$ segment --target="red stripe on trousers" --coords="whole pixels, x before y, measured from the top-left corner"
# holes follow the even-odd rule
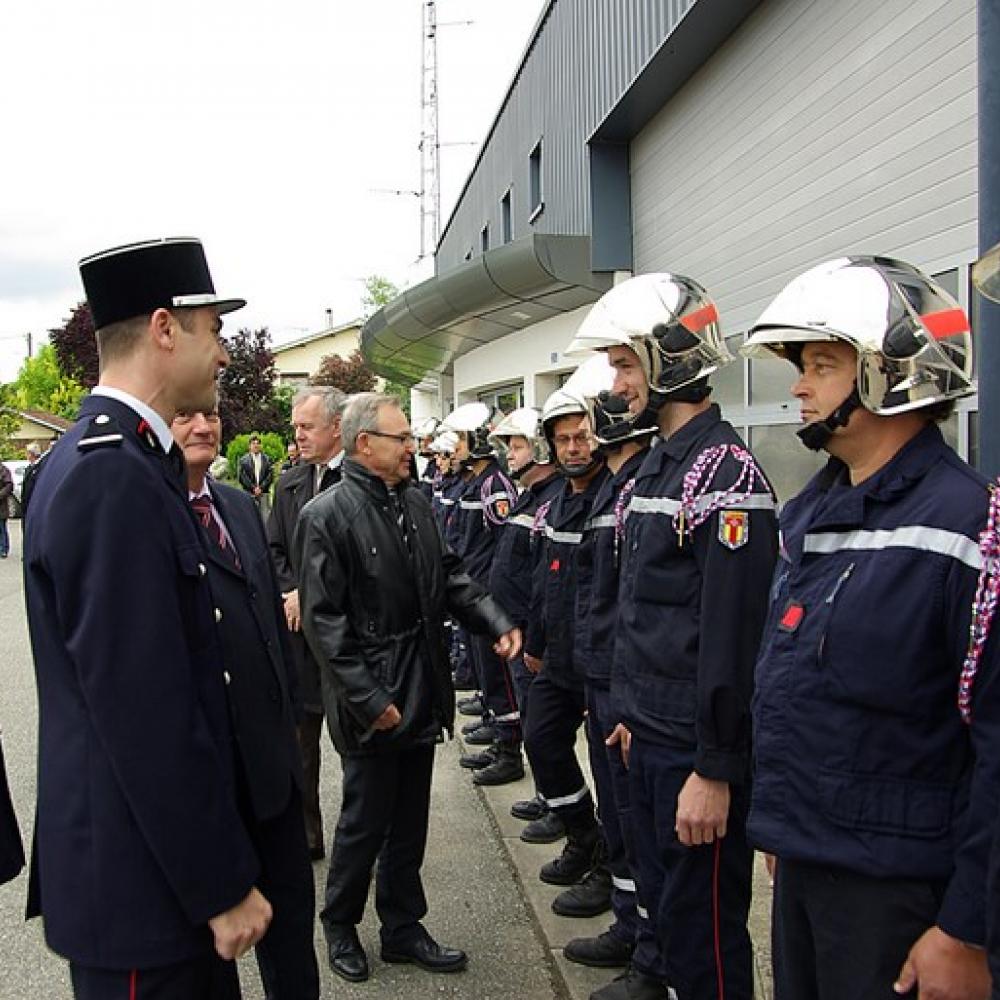
[[[723,966],[721,950],[720,912],[719,903],[719,880],[721,849],[721,840],[715,839],[712,892],[713,902],[713,923],[715,956],[717,976],[718,1000],[724,1000],[725,995]]]

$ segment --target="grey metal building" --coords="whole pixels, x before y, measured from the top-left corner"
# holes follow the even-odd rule
[[[437,248],[435,276],[400,296],[365,325],[362,348],[380,371],[419,383],[414,399],[417,412],[445,412],[455,403],[479,397],[503,407],[540,402],[575,366],[561,354],[593,301],[621,274],[666,270],[690,274],[706,285],[719,304],[724,328],[734,347],[773,295],[792,275],[821,260],[855,251],[898,256],[932,272],[968,306],[968,270],[977,250],[976,0],[628,0],[548,0],[470,176]],[[788,394],[792,371],[780,363],[738,361],[715,378],[716,394],[730,420],[742,427],[784,497],[801,484],[816,460],[791,441],[799,413]],[[961,453],[974,459],[978,443],[977,401],[966,399],[946,429]]]

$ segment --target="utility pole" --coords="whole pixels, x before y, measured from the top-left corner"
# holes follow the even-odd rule
[[[26,342],[27,346],[27,358],[30,359],[33,355],[33,337],[32,332],[28,331],[25,335]]]

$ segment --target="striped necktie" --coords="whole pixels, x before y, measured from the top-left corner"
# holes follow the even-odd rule
[[[219,522],[213,514],[213,505],[210,496],[202,495],[190,499],[190,505],[203,528],[211,540],[225,555],[235,568],[240,569],[239,559],[233,547],[228,544]]]

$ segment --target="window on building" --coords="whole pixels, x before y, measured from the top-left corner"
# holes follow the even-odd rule
[[[488,223],[483,226],[481,233],[481,250],[484,254],[489,250],[490,244],[489,225]]]
[[[750,427],[749,443],[755,457],[776,493],[780,505],[801,491],[812,476],[826,463],[828,456],[825,452],[815,452],[806,448],[796,436],[799,424],[788,424],[756,425]]]
[[[486,404],[495,415],[498,411],[505,415],[522,406],[523,394],[523,386],[520,382],[484,391],[478,394],[478,400]]]
[[[509,188],[501,200],[501,214],[502,242],[506,244],[512,241],[511,200],[511,191]]]
[[[529,159],[529,223],[533,222],[542,213],[544,206],[542,191],[542,140],[540,139],[530,154]]]

